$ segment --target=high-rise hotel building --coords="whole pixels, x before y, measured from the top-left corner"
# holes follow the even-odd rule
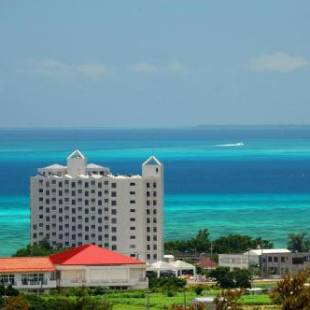
[[[108,168],[94,164],[88,164],[87,160],[81,152],[76,150],[68,157],[66,166],[56,164],[38,169],[38,174],[31,178],[31,243],[35,244],[45,239],[54,247],[74,247],[86,243],[90,243],[115,250],[131,256],[148,261],[160,260],[163,255],[163,166],[155,157],[151,157],[142,164],[142,175],[113,175]]]

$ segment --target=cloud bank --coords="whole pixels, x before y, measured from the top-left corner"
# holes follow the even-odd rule
[[[309,66],[310,62],[304,58],[300,56],[290,55],[286,53],[282,52],[278,52],[268,55],[264,55],[259,57],[253,58],[250,62],[250,68],[255,71],[265,71],[286,72],[290,72],[305,68]]]
[[[61,77],[68,78],[77,77],[81,77],[98,78],[106,76],[110,74],[110,70],[105,66],[101,64],[69,64],[58,60],[52,59],[45,59],[43,60],[31,60],[29,63],[34,73],[45,76],[50,77]]]
[[[175,61],[164,64],[153,64],[145,62],[139,62],[129,66],[129,70],[132,71],[139,73],[159,73],[163,72],[180,73],[184,72],[188,69],[187,68],[186,66],[176,61]]]

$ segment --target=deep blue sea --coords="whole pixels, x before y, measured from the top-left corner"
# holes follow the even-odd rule
[[[37,168],[56,162],[65,164],[65,159],[70,152],[77,148],[86,154],[89,161],[110,167],[114,173],[140,173],[142,162],[150,155],[156,155],[165,165],[165,239],[190,238],[199,228],[209,228],[212,238],[229,233],[243,233],[270,239],[278,246],[285,246],[288,233],[308,231],[310,227],[310,127],[283,126],[279,127],[200,127],[188,129],[125,130],[95,129],[0,129],[0,255],[8,255],[29,242],[29,177],[36,174]]]

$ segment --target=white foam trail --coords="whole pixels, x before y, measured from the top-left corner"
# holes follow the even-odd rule
[[[215,145],[218,147],[243,147],[245,144],[242,142],[237,142],[239,143],[224,144]]]

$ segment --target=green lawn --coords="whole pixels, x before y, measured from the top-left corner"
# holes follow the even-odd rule
[[[130,297],[130,294],[116,293],[112,294],[107,294],[105,298],[113,303],[114,305],[113,309],[120,310],[146,309],[147,298],[141,298]],[[149,309],[163,310],[165,306],[169,306],[173,304],[184,304],[184,293],[177,293],[172,297],[168,297],[167,294],[159,293],[151,293],[148,298],[149,302]],[[268,305],[272,305],[272,302],[270,298],[266,293],[262,295],[245,295],[241,297],[241,304],[251,306]],[[186,301],[188,305],[193,299],[198,296],[192,291],[186,291]],[[202,296],[216,296],[219,292],[219,290],[205,290]],[[127,297],[122,297],[125,295]]]
[[[161,310],[166,309],[173,304],[184,304],[184,293],[182,292],[174,293],[174,295],[170,297],[165,293],[158,292],[148,293],[142,290],[138,291],[119,291],[109,292],[102,295],[92,296],[96,298],[111,302],[113,305],[113,310],[138,310],[142,309]],[[243,295],[240,300],[245,310],[246,309],[252,309],[257,306],[255,309],[272,309],[272,302],[270,298],[266,293],[261,295]],[[215,296],[219,294],[221,290],[212,288],[205,288],[201,296]],[[187,305],[189,305],[193,299],[197,296],[193,289],[187,289],[185,296]],[[45,295],[45,298],[55,298],[59,294],[54,294],[52,295]],[[266,308],[256,308],[259,306],[266,306]],[[67,298],[77,298],[71,295]],[[147,303],[149,306],[147,309]]]
[[[270,295],[264,294],[260,295],[246,295],[242,296],[240,300],[242,304],[247,305],[272,305],[272,302],[269,296]]]

